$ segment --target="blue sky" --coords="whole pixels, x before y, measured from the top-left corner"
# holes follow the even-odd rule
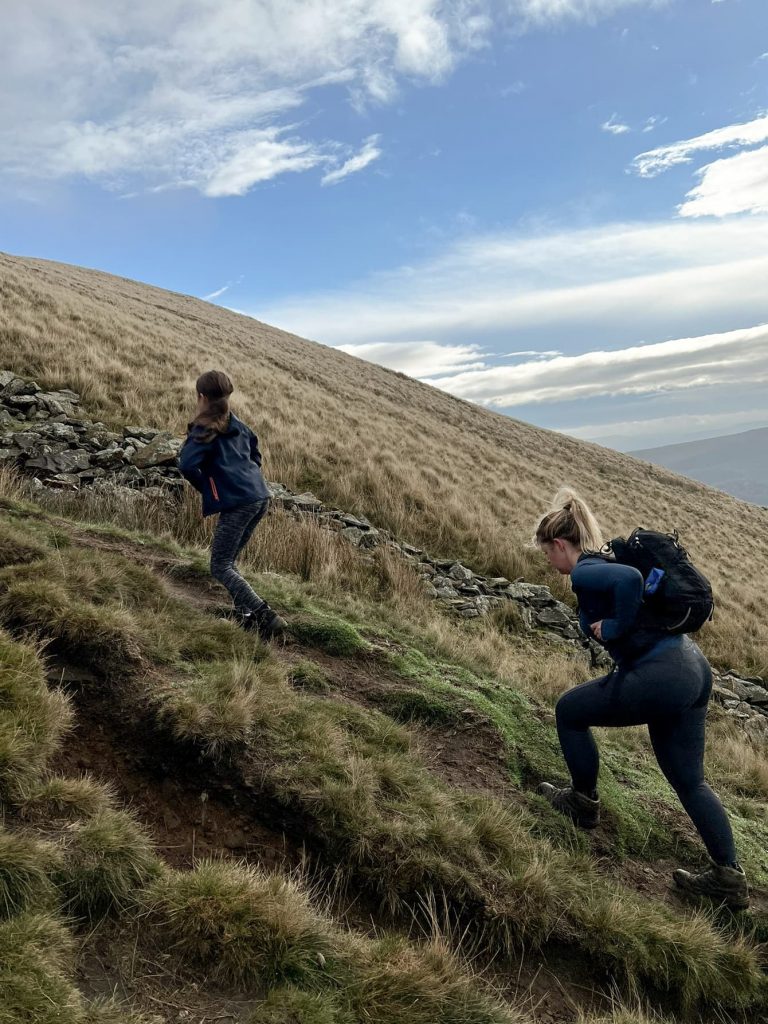
[[[65,8],[51,0],[6,0],[0,51],[0,249],[94,267],[215,301],[281,327],[418,376],[463,397],[522,419],[626,450],[768,425],[768,7],[764,0],[222,0],[72,0]]]

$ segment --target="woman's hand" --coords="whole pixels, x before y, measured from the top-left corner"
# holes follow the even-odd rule
[[[599,622],[592,623],[590,627],[594,635],[597,640],[602,640],[602,628],[603,620],[597,621]]]

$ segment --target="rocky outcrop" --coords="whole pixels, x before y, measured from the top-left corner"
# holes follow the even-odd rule
[[[44,391],[36,382],[20,377],[9,371],[0,371],[0,463],[11,463],[33,478],[41,486],[73,490],[106,478],[112,483],[140,487],[181,487],[182,479],[175,464],[181,444],[171,433],[144,427],[125,427],[120,433],[110,430],[104,423],[91,421],[80,409],[80,395],[70,390]]]
[[[182,441],[168,432],[140,426],[126,426],[119,432],[88,418],[81,407],[79,394],[67,389],[46,392],[37,383],[9,371],[0,371],[0,463],[11,463],[34,481],[35,486],[74,490],[87,486],[126,488],[126,496],[139,490],[176,500],[184,483],[175,463]],[[445,605],[460,618],[477,619],[513,601],[525,629],[545,631],[554,641],[584,647],[596,669],[610,666],[610,659],[600,646],[582,634],[574,609],[556,599],[547,586],[477,574],[457,560],[433,558],[424,550],[404,542],[362,516],[328,507],[312,492],[296,493],[279,483],[269,483],[274,503],[295,517],[310,515],[319,525],[337,532],[369,558],[373,549],[384,545],[412,564],[418,574],[427,597]],[[746,731],[768,738],[768,685],[762,678],[742,678],[731,672],[716,677],[714,695],[724,713],[742,722]]]

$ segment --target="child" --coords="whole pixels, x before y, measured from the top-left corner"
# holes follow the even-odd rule
[[[267,641],[285,630],[286,624],[252,588],[236,569],[234,563],[268,509],[270,494],[261,472],[261,456],[256,435],[230,411],[229,398],[234,389],[230,378],[221,371],[207,371],[196,382],[197,408],[179,457],[179,467],[183,475],[202,494],[203,516],[219,513],[211,551],[211,575],[224,585],[232,597],[240,623],[246,629],[254,629]]]

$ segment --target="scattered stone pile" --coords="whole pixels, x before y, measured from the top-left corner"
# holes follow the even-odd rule
[[[143,427],[128,426],[117,432],[89,419],[80,408],[80,396],[71,390],[45,391],[37,383],[9,371],[0,371],[0,465],[9,462],[34,479],[37,486],[73,490],[95,485],[130,489],[174,498],[184,484],[175,462],[182,443],[169,432]],[[269,483],[274,503],[295,516],[311,515],[318,524],[334,531],[364,552],[382,545],[397,551],[417,570],[427,596],[448,605],[457,615],[469,619],[482,616],[512,600],[526,629],[542,629],[562,642],[586,648],[596,668],[610,665],[610,659],[598,644],[582,635],[575,612],[567,605],[557,600],[546,586],[477,574],[458,561],[432,558],[423,550],[398,540],[387,531],[374,527],[366,518],[328,507],[312,493],[295,493],[279,483]],[[742,679],[732,672],[716,677],[715,698],[726,714],[742,721],[746,730],[768,738],[768,683],[758,678]]]
[[[112,483],[141,487],[181,487],[182,479],[175,464],[181,443],[169,433],[142,427],[124,427],[121,433],[111,431],[104,423],[91,421],[80,411],[80,396],[71,390],[44,391],[36,382],[22,378],[10,371],[0,371],[0,463],[10,462],[46,487],[73,490],[107,477]]]
[[[311,513],[319,523],[337,532],[349,542],[362,549],[369,549],[384,545],[398,550],[401,555],[412,563],[418,572],[428,597],[445,602],[462,618],[478,618],[510,600],[517,602],[524,625],[529,629],[540,627],[553,632],[566,641],[585,643],[576,615],[570,607],[556,599],[546,586],[527,583],[521,580],[511,581],[503,577],[491,578],[477,574],[458,561],[432,558],[424,550],[399,541],[386,531],[376,528],[364,517],[326,508],[320,499],[311,493],[295,494],[280,484],[270,484],[274,503],[297,515]],[[596,658],[604,653],[598,645],[594,645]]]
[[[739,721],[745,732],[757,738],[768,741],[768,682],[760,677],[742,678],[732,671],[722,675],[715,673],[713,692],[714,699],[726,715]]]

